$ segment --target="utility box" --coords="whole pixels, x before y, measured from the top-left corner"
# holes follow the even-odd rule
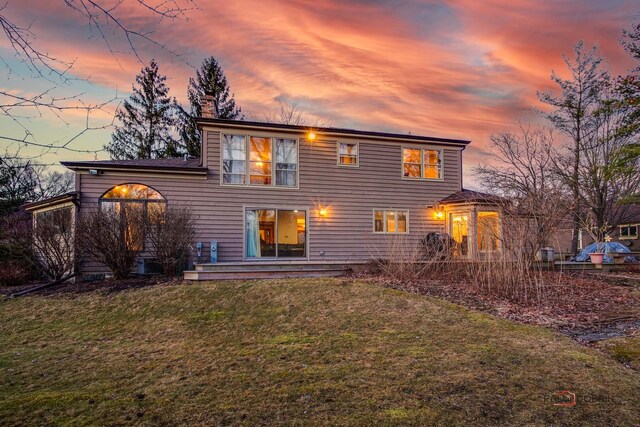
[[[217,255],[218,249],[218,242],[213,240],[210,244],[210,263],[217,263],[218,259],[218,253]]]
[[[555,252],[554,248],[549,247],[545,247],[540,249],[538,257],[540,261],[547,262],[553,262],[555,258]]]

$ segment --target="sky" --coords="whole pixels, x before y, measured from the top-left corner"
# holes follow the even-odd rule
[[[66,110],[58,114],[30,109],[14,110],[19,121],[0,115],[0,135],[22,139],[27,128],[32,143],[63,145],[79,133],[67,146],[75,151],[61,149],[47,152],[36,146],[23,147],[20,155],[37,157],[44,165],[66,160],[109,158],[105,152],[83,153],[98,150],[110,140],[113,108],[130,93],[133,81],[145,62],[154,57],[168,80],[170,94],[186,105],[187,82],[205,57],[213,55],[223,67],[235,98],[247,118],[260,117],[278,110],[280,102],[293,103],[310,116],[337,127],[466,139],[473,141],[464,154],[465,186],[476,187],[472,167],[492,160],[488,151],[491,134],[514,129],[520,123],[541,123],[537,91],[558,91],[550,77],[551,71],[567,76],[562,54],[571,55],[574,44],[582,39],[588,47],[597,46],[611,74],[624,74],[635,65],[619,44],[623,30],[640,18],[640,4],[635,0],[584,1],[498,0],[403,1],[399,0],[348,1],[330,0],[251,1],[247,0],[204,1],[174,0],[190,8],[185,19],[158,19],[136,0],[124,0],[113,12],[127,28],[152,32],[148,36],[166,49],[133,36],[136,57],[117,26],[103,27],[104,39],[95,26],[60,0],[10,0],[0,14],[20,26],[30,27],[36,47],[53,57],[75,62],[66,75],[72,79],[61,85],[54,78],[44,79],[26,69],[4,38],[0,37],[0,88],[16,95],[29,96],[50,89],[53,96],[73,96],[68,105],[79,102],[93,105],[108,102],[103,111],[94,111],[88,118],[82,110]],[[14,150],[19,145],[0,139],[0,148]],[[114,6],[116,1],[101,0],[101,5]],[[87,125],[97,129],[81,133]]]

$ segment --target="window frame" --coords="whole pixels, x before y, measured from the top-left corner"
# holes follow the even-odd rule
[[[300,188],[300,151],[301,147],[300,142],[301,138],[290,135],[286,135],[261,133],[252,132],[248,133],[228,132],[220,131],[219,165],[220,174],[219,180],[220,186],[240,188],[254,188],[273,189],[296,190]],[[267,138],[271,140],[271,185],[257,184],[250,184],[250,137],[263,138]],[[225,136],[241,136],[244,138],[245,150],[245,174],[243,183],[224,183],[224,158],[223,145]],[[288,139],[296,142],[296,186],[276,185],[277,178],[276,173],[277,169],[276,148],[276,139]]]
[[[360,146],[359,148],[360,143],[359,141],[355,142],[343,141],[336,141],[336,155],[337,159],[336,159],[338,167],[355,168],[359,168],[360,152]],[[355,155],[356,162],[353,164],[341,163],[341,159],[340,146],[341,144],[352,145],[356,145],[356,157]]]
[[[254,205],[243,205],[242,210],[243,221],[242,226],[242,239],[243,243],[242,248],[242,253],[243,261],[253,262],[272,261],[280,261],[285,263],[293,261],[301,261],[310,259],[309,245],[310,235],[309,225],[310,211],[310,207],[273,205],[260,205],[257,207]],[[252,210],[271,210],[275,211],[274,233],[276,236],[276,255],[273,257],[247,257],[247,240],[246,233],[247,221],[246,212]],[[305,212],[305,257],[278,257],[278,245],[277,241],[278,223],[277,219],[279,210],[286,211],[294,211],[296,210]]]
[[[496,210],[477,210],[475,214],[475,229],[476,237],[475,235],[476,242],[475,242],[477,249],[478,253],[486,254],[490,254],[501,253],[502,249],[501,234],[502,229],[501,218],[500,212]],[[484,250],[480,248],[479,240],[480,238],[480,213],[489,213],[496,214],[496,222],[497,234],[495,237],[496,249],[492,249]]]
[[[372,211],[372,228],[373,234],[398,235],[405,235],[410,233],[410,209],[400,208],[373,208]],[[403,232],[398,231],[390,232],[387,229],[387,222],[386,220],[387,212],[395,212],[396,218],[396,222],[397,224],[398,212],[404,212],[406,215],[406,230]],[[376,221],[375,217],[377,212],[383,212],[383,231],[376,231]]]
[[[139,182],[127,182],[114,185],[104,192],[102,194],[98,199],[98,208],[102,211],[104,203],[141,203],[143,207],[143,215],[144,221],[142,233],[142,240],[141,249],[137,252],[143,253],[146,249],[146,226],[148,222],[148,203],[155,203],[162,204],[166,207],[168,205],[168,201],[164,195],[153,187]],[[129,198],[104,198],[104,195],[110,192],[113,188],[124,185],[141,185],[150,188],[159,194],[163,199]]]
[[[640,228],[640,224],[625,224],[623,225],[619,225],[618,235],[618,239],[621,240],[636,240],[638,239],[640,234],[638,229]],[[636,227],[636,231],[635,235],[631,235],[629,234],[625,236],[622,235],[622,229],[624,228],[628,228],[630,232],[631,227]]]
[[[402,145],[401,148],[400,158],[401,164],[401,178],[406,180],[417,181],[444,181],[445,170],[444,163],[444,148],[433,146],[422,146]],[[405,176],[404,171],[405,162],[404,161],[404,150],[420,150],[420,177],[413,177]],[[440,162],[439,174],[439,178],[429,178],[425,177],[425,153],[428,151],[437,151]]]

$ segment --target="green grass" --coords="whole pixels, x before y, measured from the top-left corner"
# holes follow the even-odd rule
[[[640,422],[640,375],[595,350],[584,348],[569,339],[545,329],[516,324],[441,301],[358,282],[335,279],[292,280],[212,283],[154,287],[108,294],[93,293],[76,296],[28,297],[0,303],[0,425],[100,424],[193,425],[243,424],[344,425],[629,425]],[[553,393],[567,389],[577,393],[576,407],[554,406]]]
[[[625,364],[627,364],[637,370],[640,370],[640,335],[630,337],[610,339],[599,343],[600,348],[611,355],[615,359]]]

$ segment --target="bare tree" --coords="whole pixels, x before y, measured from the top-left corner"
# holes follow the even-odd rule
[[[169,205],[161,209],[157,209],[149,212],[149,218],[147,229],[146,238],[150,245],[148,250],[161,265],[166,276],[174,276],[178,274],[180,265],[184,263],[189,254],[190,248],[195,240],[196,232],[196,223],[191,208],[180,206]]]
[[[81,252],[104,264],[112,271],[114,278],[119,279],[127,278],[134,268],[137,256],[143,250],[144,228],[144,218],[143,211],[134,204],[121,204],[119,208],[108,209],[104,208],[86,208],[79,216],[76,228],[78,247]]]
[[[548,239],[554,235],[573,206],[568,195],[563,181],[557,173],[555,162],[557,154],[554,148],[553,132],[548,129],[534,129],[530,126],[521,124],[518,133],[505,132],[491,136],[491,146],[492,164],[477,166],[475,172],[486,190],[512,201],[502,209],[511,220],[518,222],[517,229],[524,232],[521,239],[508,239],[511,242],[521,241],[520,249],[531,255],[531,261],[542,247],[549,244]]]
[[[315,117],[304,111],[300,107],[297,103],[286,103],[280,102],[278,110],[276,112],[266,113],[261,116],[253,116],[252,118],[256,121],[302,126],[319,127],[328,127],[331,125],[330,121]]]
[[[608,74],[600,68],[602,61],[595,48],[585,52],[583,42],[578,42],[574,48],[575,60],[562,56],[571,74],[571,79],[564,79],[552,71],[551,79],[559,86],[562,95],[556,96],[551,93],[537,93],[540,101],[554,108],[552,112],[544,114],[554,127],[569,139],[562,156],[558,156],[558,170],[571,190],[572,198],[572,213],[573,229],[572,252],[576,253],[578,245],[577,237],[583,211],[581,192],[580,172],[583,152],[586,144],[593,139],[596,132],[597,124],[594,115],[599,106],[600,92],[609,79]]]
[[[0,158],[0,215],[15,211],[23,203],[36,201],[74,190],[74,174],[70,172],[48,171],[46,165],[36,163],[32,160],[23,158],[18,151],[13,153],[6,152]]]
[[[96,153],[102,150],[90,150],[74,147],[72,143],[89,131],[110,127],[112,123],[93,124],[91,118],[93,113],[100,111],[113,115],[112,104],[118,99],[117,95],[107,101],[90,104],[82,101],[83,92],[65,96],[56,95],[56,88],[63,86],[69,87],[75,78],[69,77],[74,65],[74,61],[52,55],[40,47],[31,25],[21,24],[11,17],[11,4],[8,2],[0,7],[0,29],[19,62],[25,65],[33,78],[49,83],[51,87],[34,95],[24,96],[0,88],[0,116],[4,116],[24,131],[22,135],[9,134],[5,131],[0,131],[0,139],[18,144],[40,147],[46,152],[62,149],[75,152]],[[117,62],[120,54],[132,53],[142,62],[139,48],[141,44],[151,45],[179,58],[178,54],[156,38],[152,28],[137,27],[134,20],[128,19],[125,4],[132,4],[156,19],[155,25],[167,20],[186,20],[188,12],[196,7],[195,0],[169,0],[157,2],[146,0],[122,0],[114,3],[103,0],[65,0],[62,4],[68,8],[68,12],[84,19],[93,36],[104,43],[106,48]],[[68,125],[65,113],[82,111],[86,113],[85,127],[66,141],[40,141],[31,130],[29,123],[32,118],[41,116],[46,113],[52,114]],[[17,68],[11,66],[9,62],[3,61],[9,73],[21,73]],[[121,50],[122,43],[126,49]]]

